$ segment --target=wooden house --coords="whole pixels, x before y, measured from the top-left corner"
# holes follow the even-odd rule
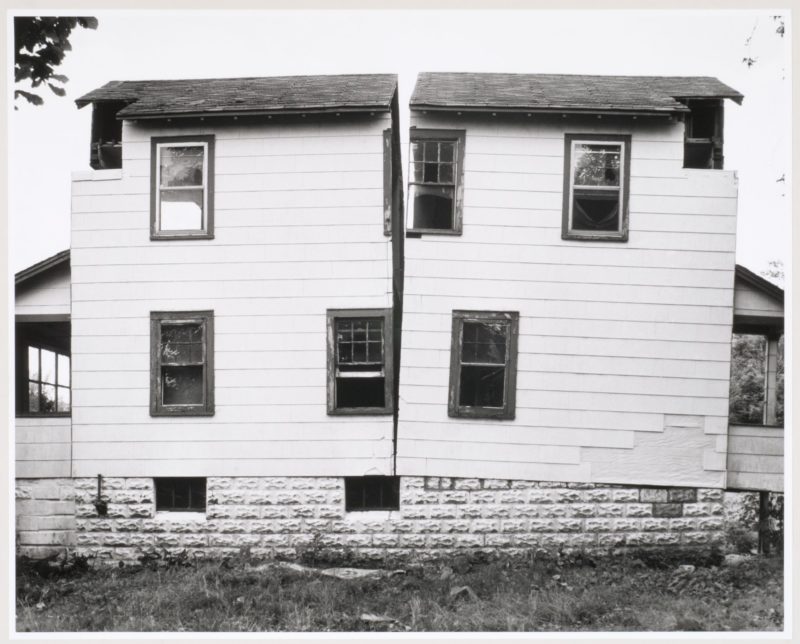
[[[735,468],[765,467],[772,478],[738,478],[744,489],[779,489],[778,459],[733,457],[729,444],[728,397],[732,319],[774,332],[782,323],[782,297],[763,280],[735,267],[736,175],[723,169],[722,101],[742,96],[713,78],[421,74],[412,98],[407,196],[404,210],[396,77],[380,75],[112,82],[78,100],[79,107],[93,105],[90,169],[73,174],[71,250],[17,275],[17,529],[20,548],[37,555],[65,545],[101,558],[131,560],[148,551],[190,549],[213,557],[247,548],[258,555],[291,554],[312,541],[381,558],[386,553],[443,556],[462,549],[543,546],[607,547],[711,543],[722,536],[721,497]],[[743,429],[735,448],[747,456],[765,445]],[[765,438],[774,458],[781,440],[773,427]]]

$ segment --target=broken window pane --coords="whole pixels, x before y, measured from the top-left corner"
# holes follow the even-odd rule
[[[462,365],[460,379],[459,404],[463,406],[496,407],[502,408],[504,404],[504,391],[505,367]]]
[[[386,407],[385,394],[385,377],[338,377],[336,381],[336,408],[382,408]]]
[[[172,325],[166,324],[162,325],[161,334],[161,356],[162,362],[176,364],[199,363],[203,362],[203,341],[202,324],[190,324]]]
[[[618,231],[620,226],[619,193],[615,192],[587,191],[575,189],[573,197],[572,224],[572,230],[595,231]]]
[[[573,153],[574,181],[574,186],[620,186],[620,171],[621,145],[605,144],[587,144],[575,144]]]
[[[204,193],[203,188],[186,190],[168,189],[161,189],[160,220],[160,230],[164,231],[175,230],[203,230],[203,211]]]
[[[204,148],[200,146],[171,146],[161,147],[160,178],[160,187],[191,186],[203,186],[203,166]]]
[[[449,230],[453,228],[454,197],[454,187],[447,187],[412,185],[410,198],[413,214],[413,228],[418,229]]]
[[[162,367],[162,401],[164,405],[202,405],[204,401],[203,380],[203,365],[193,365],[191,366],[168,366]]]
[[[463,326],[462,347],[462,362],[500,364],[505,364],[506,358],[506,340],[508,325],[503,322],[464,322]]]

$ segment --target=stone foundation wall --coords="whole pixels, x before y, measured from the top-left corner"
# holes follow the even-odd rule
[[[15,487],[15,513],[16,543],[19,554],[35,558],[42,558],[63,551],[65,547],[75,546],[76,524],[73,480],[68,478],[61,479],[17,479]]]
[[[95,509],[96,479],[75,479],[76,510],[76,549],[81,553],[113,560],[131,560],[154,549],[176,552],[187,548],[192,554],[214,557],[235,554],[245,545],[255,557],[294,556],[307,547],[350,548],[362,557],[406,556],[433,557],[450,555],[460,550],[501,549],[514,552],[538,546],[595,549],[647,546],[698,546],[721,542],[724,533],[723,491],[718,489],[656,488],[482,479],[402,477],[399,512],[344,512],[344,480],[339,478],[260,477],[211,477],[207,479],[207,512],[190,518],[155,512],[153,481],[147,478],[108,478],[103,481],[103,497],[108,503],[107,517],[98,517]]]

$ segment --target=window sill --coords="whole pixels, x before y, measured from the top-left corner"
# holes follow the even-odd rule
[[[345,516],[345,521],[362,521],[369,520],[388,521],[396,518],[400,519],[400,509],[394,510],[360,510],[346,511]]]
[[[166,520],[190,523],[193,522],[207,522],[207,517],[205,512],[197,511],[161,511],[156,511],[154,517],[157,520]]]
[[[588,233],[566,232],[562,233],[562,240],[587,241],[600,241],[623,242],[628,242],[628,235],[627,231],[622,233],[614,233],[594,234]]]
[[[506,410],[494,409],[468,408],[459,408],[454,410],[449,410],[448,417],[457,418],[493,419],[500,420],[515,420],[515,414]]]
[[[150,410],[150,417],[207,417],[214,416],[215,414],[214,410],[207,411],[205,410],[175,410],[177,411],[158,409],[160,410]]]
[[[392,409],[385,409],[365,408],[363,409],[329,409],[327,413],[330,416],[385,416],[394,414]]]
[[[167,234],[155,234],[151,233],[150,238],[151,241],[169,241],[192,240],[214,240],[214,233],[201,233],[193,234],[195,233]]]
[[[450,230],[428,229],[407,229],[406,234],[406,238],[418,238],[424,235],[458,236],[462,235],[462,231]]]
[[[18,413],[14,416],[17,418],[71,418],[71,412],[59,412],[57,413]]]

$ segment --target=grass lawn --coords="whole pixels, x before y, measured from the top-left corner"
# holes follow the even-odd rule
[[[460,557],[450,562],[399,566],[404,572],[378,578],[341,579],[275,564],[251,564],[245,560],[141,566],[118,568],[101,567],[42,576],[34,565],[17,564],[17,631],[396,631],[765,631],[783,629],[783,559],[756,557],[731,568],[669,556],[671,560],[639,555],[591,560],[583,556],[481,560]],[[678,568],[681,563],[701,563],[694,570]]]

